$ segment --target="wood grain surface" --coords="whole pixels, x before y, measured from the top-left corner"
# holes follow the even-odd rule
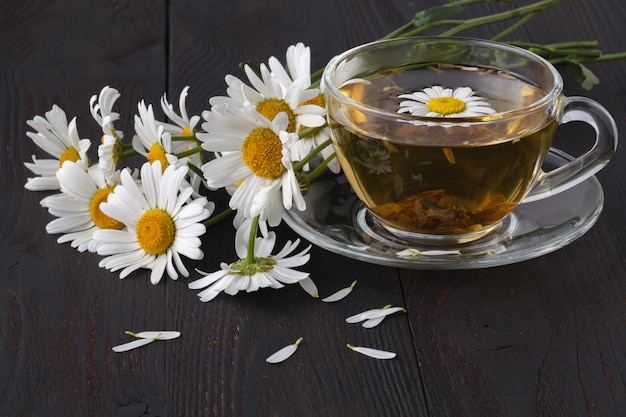
[[[328,305],[308,296],[298,285],[231,297],[223,294],[206,305],[186,285],[194,276],[152,285],[145,270],[123,279],[97,266],[100,256],[78,252],[44,230],[51,217],[38,203],[47,193],[28,192],[23,186],[31,173],[22,165],[39,151],[28,138],[26,121],[49,110],[55,103],[77,119],[80,136],[97,141],[102,133],[89,114],[88,99],[109,84],[123,95],[116,108],[123,117],[119,127],[130,137],[139,100],[157,105],[164,91],[174,102],[185,86],[191,86],[186,108],[194,115],[208,108],[208,98],[225,93],[224,75],[244,76],[238,64],[244,61],[265,62],[272,55],[282,59],[288,46],[300,41],[311,47],[313,69],[322,68],[331,57],[348,48],[381,37],[410,19],[416,11],[444,2],[421,0],[275,0],[267,3],[255,0],[93,0],[2,0],[0,8],[0,206],[0,417],[115,416],[430,416],[626,416],[626,218],[623,214],[626,206],[626,155],[620,147],[608,167],[597,175],[605,192],[605,208],[596,225],[581,238],[554,253],[512,265],[478,270],[456,271],[405,270],[363,263],[313,247],[307,266],[323,297],[357,280],[355,291],[344,301]],[[535,17],[509,38],[537,42],[598,39],[605,53],[626,51],[626,4],[621,0],[570,0]],[[626,61],[590,65],[602,82],[591,91],[582,90],[570,70],[563,68],[566,95],[585,95],[601,102],[615,117],[620,133],[626,129]],[[232,224],[227,220],[210,229],[203,239],[204,260],[188,264],[209,272],[234,259]],[[129,340],[125,330],[180,330],[182,337],[124,353],[113,353],[111,347]],[[344,322],[349,315],[386,304],[405,306],[408,313],[393,315],[375,330]],[[305,338],[294,356],[278,366],[265,363],[265,357],[300,337]],[[394,351],[398,357],[388,361],[371,359],[346,349],[347,343]],[[477,4],[463,13],[465,17],[508,9],[507,4]],[[479,28],[468,35],[488,38],[507,26],[499,23],[495,28]],[[299,237],[284,224],[278,230],[279,244]],[[565,144],[579,133],[572,131],[562,139]],[[227,204],[224,196],[217,198],[218,207]]]

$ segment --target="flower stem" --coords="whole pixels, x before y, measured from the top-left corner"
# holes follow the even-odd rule
[[[259,216],[257,216],[252,219],[248,241],[246,264],[250,265],[254,263],[255,257],[254,253],[255,243],[256,238],[257,234],[259,220]]]
[[[312,171],[308,174],[306,176],[307,181],[310,181],[316,178],[326,171],[327,168],[329,163],[336,158],[336,153],[334,153],[327,158],[318,166]]]
[[[198,153],[203,151],[203,148],[200,146],[196,146],[198,147],[195,147],[183,152],[175,154],[176,157],[180,159],[186,157],[191,156]]]
[[[310,152],[309,153],[306,157],[294,164],[293,168],[297,171],[301,169],[308,163],[318,154],[325,148],[328,146],[332,143],[331,139],[328,139],[319,145]]]
[[[543,0],[538,2],[511,10],[503,12],[467,20],[460,24],[442,33],[440,36],[450,36],[458,34],[460,32],[477,27],[502,21],[529,14],[530,13],[534,14],[547,8],[556,5],[565,1],[566,0]]]
[[[214,226],[212,225],[216,224],[230,215],[233,211],[231,208],[227,208],[217,215],[212,217],[202,223],[207,227]]]

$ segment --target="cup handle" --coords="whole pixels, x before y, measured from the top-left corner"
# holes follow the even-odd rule
[[[617,126],[613,118],[605,108],[595,101],[584,97],[565,97],[563,112],[560,124],[564,124],[573,121],[581,121],[590,125],[596,132],[595,144],[584,154],[563,165],[548,172],[540,172],[537,180],[530,192],[524,199],[523,203],[539,200],[561,192],[578,184],[592,176],[604,167],[609,161],[617,148],[618,142]]]

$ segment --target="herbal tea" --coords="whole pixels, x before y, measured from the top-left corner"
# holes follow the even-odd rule
[[[545,95],[542,90],[510,75],[484,69],[447,66],[427,69],[385,72],[363,82],[356,80],[341,88],[342,93],[363,104],[396,113],[405,99],[398,96],[421,91],[424,111],[440,113],[435,123],[428,123],[421,119],[398,124],[399,117],[386,122],[370,120],[358,107],[340,109],[343,126],[335,120],[330,120],[334,144],[345,174],[360,198],[385,226],[418,234],[435,235],[462,235],[482,230],[486,233],[498,224],[526,194],[528,186],[539,171],[557,124],[554,115],[538,112],[508,119],[506,123],[464,123],[460,120],[442,119],[448,105],[458,105],[459,100],[471,111],[470,103],[486,102],[494,111],[479,113],[484,121],[498,120],[500,113],[521,108],[535,102]],[[456,102],[429,99],[428,93],[433,85],[445,88],[469,87],[473,92],[473,99],[463,96]],[[449,120],[448,125],[439,123]]]

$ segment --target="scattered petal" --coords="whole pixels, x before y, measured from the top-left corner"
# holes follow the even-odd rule
[[[310,295],[314,298],[319,298],[319,293],[316,285],[313,280],[309,277],[302,280],[298,281],[301,287]]]
[[[136,333],[130,331],[126,331],[125,334],[138,338],[130,342],[113,347],[112,350],[115,352],[122,352],[134,349],[151,343],[157,340],[168,340],[176,338],[180,336],[180,332],[176,331],[144,331]]]
[[[391,359],[395,357],[397,353],[382,350],[365,347],[355,347],[350,344],[346,344],[348,348],[354,351],[373,358],[378,359]]]
[[[355,286],[357,282],[355,279],[349,287],[344,288],[329,296],[321,300],[321,301],[326,302],[335,302],[341,300],[347,296],[352,291]]]
[[[115,352],[122,352],[134,349],[151,343],[154,342],[154,339],[138,339],[133,341],[113,347],[112,350]]]
[[[377,313],[384,309],[388,309],[392,306],[389,304],[380,309],[371,309],[351,316],[347,318],[346,317],[346,322],[349,323],[357,323],[365,320],[369,318],[379,317]]]
[[[301,336],[294,344],[288,345],[271,355],[266,359],[266,362],[271,363],[278,363],[283,361],[289,358],[297,349],[300,343],[301,343],[303,339]]]
[[[144,339],[163,340],[168,340],[180,337],[180,332],[176,331],[145,331],[134,334],[130,332],[125,333],[135,337]]]
[[[366,328],[372,328],[376,326],[382,322],[386,316],[393,314],[399,311],[407,312],[403,307],[391,307],[391,305],[387,305],[382,308],[378,309],[373,309],[365,311],[361,313],[356,314],[347,318],[345,322],[352,323],[356,323],[364,321],[362,326]]]

